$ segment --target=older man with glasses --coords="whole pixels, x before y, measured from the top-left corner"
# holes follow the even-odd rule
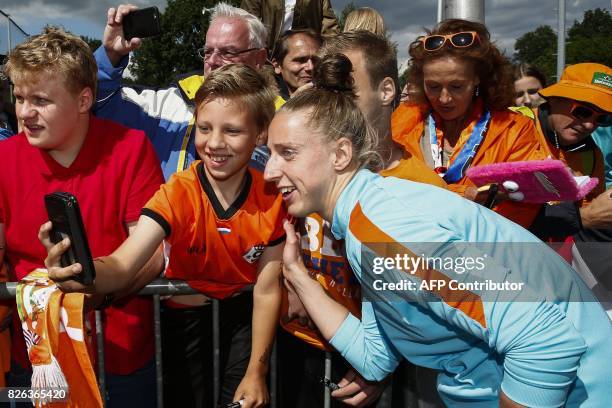
[[[611,191],[605,192],[604,164],[601,151],[594,142],[591,135],[598,127],[606,127],[612,125],[612,69],[604,65],[592,63],[582,63],[569,66],[565,69],[559,82],[539,91],[546,100],[536,111],[536,123],[541,145],[550,157],[564,161],[576,174],[600,178],[600,183],[585,199],[577,203],[564,203],[545,206],[531,229],[542,238],[564,238],[577,232],[583,228],[612,228],[612,199],[609,198]]]
[[[128,63],[128,54],[140,46],[140,39],[125,40],[122,24],[123,18],[138,7],[131,5],[120,5],[117,9],[109,8],[102,46],[95,53],[98,70],[98,98],[95,109],[96,114],[145,131],[155,148],[166,180],[174,173],[186,169],[197,157],[194,145],[194,98],[205,77],[215,69],[231,63],[243,63],[262,70],[267,58],[266,43],[267,31],[263,23],[250,13],[225,3],[218,3],[211,11],[211,20],[205,39],[205,46],[197,52],[203,62],[203,73],[193,73],[179,77],[176,83],[162,89],[137,89],[120,85],[121,77]],[[164,401],[167,406],[185,406],[194,407],[213,406],[212,343],[212,307],[210,301],[200,294],[181,296],[175,296],[165,302],[162,309],[162,332],[164,383]],[[250,319],[242,306],[253,298],[249,292],[220,302],[220,325],[222,376],[220,394],[223,398],[234,393],[245,372],[250,352],[251,328]],[[252,155],[252,167],[263,169],[268,156],[267,150],[258,147]],[[277,107],[285,101],[278,97]]]
[[[267,55],[266,47],[267,31],[262,22],[250,13],[225,3],[218,3],[211,11],[211,21],[206,35],[205,46],[197,52],[203,62],[203,75],[192,73],[178,77],[176,83],[161,89],[137,89],[121,85],[121,79],[128,62],[128,53],[140,47],[141,39],[135,38],[128,41],[124,37],[122,25],[123,18],[138,7],[131,5],[123,5],[109,9],[102,46],[96,50],[95,55],[98,66],[98,99],[94,109],[97,116],[112,119],[130,127],[144,130],[152,142],[160,159],[164,176],[167,180],[173,173],[186,169],[193,160],[197,159],[194,146],[193,109],[193,99],[197,90],[208,73],[228,63],[244,63],[259,69],[263,68]],[[265,152],[258,149],[253,158],[257,163],[265,164]],[[276,105],[282,104],[283,100],[279,98]]]
[[[602,152],[593,139],[592,133],[599,128],[609,128],[612,124],[612,69],[604,65],[592,63],[582,63],[569,66],[565,69],[559,82],[539,91],[547,101],[536,110],[537,129],[542,144],[550,157],[564,161],[576,175],[597,177],[600,181],[596,188],[583,200],[575,202],[550,203],[544,206],[530,229],[542,239],[553,240],[573,241],[571,259],[574,266],[612,316],[612,275],[610,269],[612,258],[612,189],[605,191],[604,162]]]

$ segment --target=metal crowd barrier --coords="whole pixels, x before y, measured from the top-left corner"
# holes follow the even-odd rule
[[[145,286],[137,295],[153,296],[154,315],[155,359],[156,368],[157,408],[163,408],[163,378],[161,332],[161,309],[160,296],[194,294],[199,293],[183,281],[161,279],[157,279]],[[220,344],[219,321],[219,301],[212,299],[213,315],[213,382],[215,406],[219,398],[220,384]],[[105,401],[106,387],[104,364],[104,348],[101,310],[95,310],[95,319],[97,340],[98,372],[98,381],[103,401]],[[271,353],[269,391],[270,395],[270,408],[277,408],[278,404],[277,381],[277,357],[275,344]],[[0,299],[15,298],[17,282],[0,283]],[[330,353],[326,353],[325,362],[325,378],[331,378],[332,361]],[[324,408],[331,408],[331,397],[329,388],[324,389]],[[252,290],[251,286],[246,290]]]

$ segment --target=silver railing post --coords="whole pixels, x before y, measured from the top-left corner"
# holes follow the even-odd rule
[[[155,349],[156,382],[156,388],[157,408],[163,408],[164,405],[163,400],[163,374],[162,355],[161,332],[161,310],[160,295],[156,294],[153,295],[154,317],[154,327]]]
[[[332,369],[332,361],[330,352],[325,352],[324,378],[331,379]],[[328,387],[324,387],[324,408],[331,408],[331,391]]]
[[[270,408],[277,408],[277,395],[278,391],[277,383],[278,379],[277,374],[277,343],[278,342],[274,341],[270,358]]]
[[[99,310],[95,310],[95,325],[97,349],[98,383],[102,399],[103,405],[106,406],[106,382],[105,371],[104,348],[104,333],[103,328],[102,315],[103,311]]]
[[[213,298],[212,302],[213,324],[213,386],[214,406],[217,406],[219,400],[220,394],[220,331],[219,308],[219,301]]]

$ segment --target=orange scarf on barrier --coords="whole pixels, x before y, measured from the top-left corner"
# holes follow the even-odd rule
[[[40,397],[32,400],[36,407],[46,405],[57,407],[102,407],[102,401],[88,351],[88,340],[84,324],[83,314],[84,294],[80,293],[65,294],[49,279],[46,269],[36,269],[21,280],[17,289],[17,306],[32,368],[32,388],[44,390]],[[63,401],[53,400],[46,391],[67,389],[67,398]]]

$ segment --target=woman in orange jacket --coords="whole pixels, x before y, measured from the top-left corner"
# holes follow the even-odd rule
[[[511,64],[490,41],[490,35],[484,24],[451,18],[442,22],[426,36],[417,39],[410,47],[411,60],[409,74],[410,87],[414,90],[413,102],[403,103],[394,113],[392,127],[393,137],[415,156],[421,158],[448,183],[450,189],[471,200],[483,203],[489,194],[485,189],[478,189],[465,175],[467,167],[502,162],[544,159],[533,123],[530,119],[507,109],[513,102],[513,73]],[[530,225],[539,209],[538,205],[505,201],[494,207],[495,211],[525,227]]]

